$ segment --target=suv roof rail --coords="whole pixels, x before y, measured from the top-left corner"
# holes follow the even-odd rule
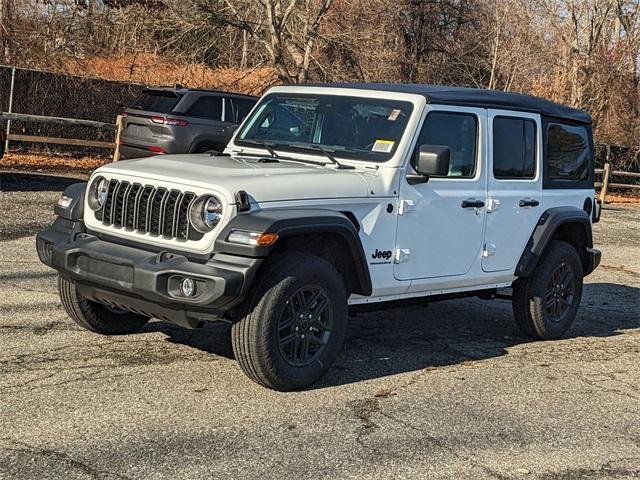
[[[181,90],[187,92],[204,92],[222,94],[242,97],[246,97],[252,99],[258,99],[259,97],[255,95],[248,94],[235,92],[231,92],[224,90],[211,89],[201,88],[195,88],[185,87],[179,84],[176,84],[172,86],[167,85],[151,86],[146,86],[146,90]]]

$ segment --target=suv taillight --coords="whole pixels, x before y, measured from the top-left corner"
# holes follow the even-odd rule
[[[153,123],[164,125],[177,126],[184,127],[188,125],[188,121],[186,120],[157,116],[153,116],[150,118]]]

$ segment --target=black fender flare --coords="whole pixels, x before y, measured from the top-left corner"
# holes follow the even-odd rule
[[[80,182],[69,185],[61,195],[72,199],[70,203],[65,209],[57,203],[54,206],[54,213],[58,216],[73,221],[79,221],[83,219],[84,199],[85,193],[87,186],[87,182]]]
[[[592,229],[590,216],[582,209],[575,207],[555,207],[547,210],[542,214],[536,226],[533,231],[521,257],[516,267],[515,276],[522,277],[527,277],[532,274],[547,246],[560,226],[567,224],[577,224],[584,228],[587,249],[593,247]],[[587,252],[578,252],[583,260]],[[585,271],[585,275],[591,272]]]
[[[277,247],[279,242],[288,238],[300,235],[312,235],[331,234],[338,235],[347,245],[355,267],[355,273],[358,280],[358,287],[356,293],[367,296],[372,293],[372,282],[365,255],[356,226],[345,214],[332,210],[299,208],[278,208],[240,214],[230,221],[220,233],[215,242],[214,252],[256,258],[267,258]],[[278,239],[274,245],[264,246],[243,245],[227,241],[228,235],[234,230],[268,233],[274,233],[278,234]]]

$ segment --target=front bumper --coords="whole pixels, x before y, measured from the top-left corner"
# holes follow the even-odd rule
[[[101,240],[95,236],[78,230],[73,222],[58,218],[52,227],[37,235],[37,249],[41,261],[58,271],[60,275],[76,283],[81,294],[91,300],[193,328],[204,320],[218,320],[230,309],[240,303],[260,264],[260,259],[218,254],[207,261],[194,261],[181,254],[166,252],[154,252]],[[179,285],[184,276],[193,279],[196,284],[196,294],[190,298],[181,295]]]

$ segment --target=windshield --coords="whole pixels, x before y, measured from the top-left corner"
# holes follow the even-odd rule
[[[389,159],[395,152],[405,129],[413,107],[411,102],[381,99],[315,94],[299,94],[277,93],[268,95],[261,101],[258,107],[245,123],[235,140],[237,145],[254,146],[262,143],[281,150],[298,151],[331,151],[340,157],[371,161],[384,161]]]

